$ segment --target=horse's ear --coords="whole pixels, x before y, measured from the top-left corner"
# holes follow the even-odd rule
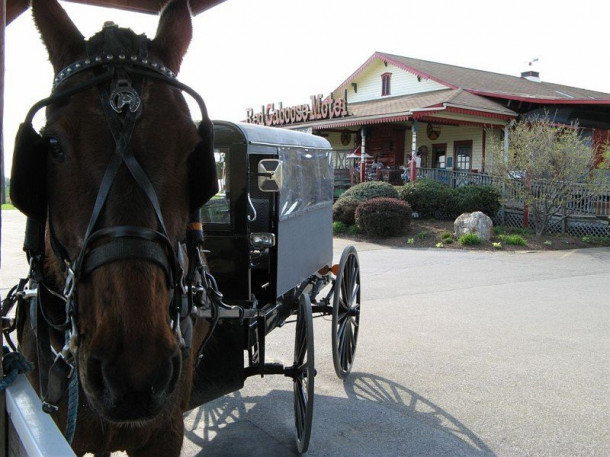
[[[174,72],[178,73],[184,56],[186,53],[192,37],[192,30],[191,13],[188,0],[171,0],[165,7],[161,13],[156,35],[152,42],[152,46],[154,51],[164,64]]]
[[[59,4],[56,0],[32,0],[32,9],[34,20],[49,54],[49,58],[56,72],[61,70],[79,57],[84,51],[84,37],[69,17],[66,12]]]

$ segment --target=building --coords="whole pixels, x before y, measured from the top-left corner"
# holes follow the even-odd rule
[[[408,174],[415,175],[415,165],[420,169],[419,174],[425,174],[426,170],[473,173],[485,174],[490,165],[489,148],[492,141],[508,141],[504,134],[505,127],[512,120],[547,112],[559,122],[568,124],[576,120],[595,147],[610,138],[610,94],[545,82],[533,71],[525,72],[519,77],[376,52],[325,98],[320,95],[311,97],[310,103],[293,107],[267,105],[257,113],[249,109],[246,121],[295,129],[302,129],[327,138],[333,147],[338,182],[359,163],[363,150],[367,166],[360,171],[360,176],[351,175],[351,183],[359,179],[380,179],[401,183],[401,170],[414,155],[413,168]],[[370,165],[376,156],[384,167],[380,172],[372,173]]]

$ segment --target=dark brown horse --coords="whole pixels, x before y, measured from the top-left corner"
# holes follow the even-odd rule
[[[48,322],[48,343],[76,368],[80,388],[77,425],[72,447],[79,456],[89,451],[101,456],[117,450],[126,450],[130,456],[178,456],[183,442],[183,414],[189,402],[193,367],[193,348],[197,349],[207,330],[205,322],[193,322],[184,308],[179,243],[187,238],[187,228],[198,208],[216,191],[210,122],[203,107],[203,120],[199,130],[192,121],[182,91],[188,89],[174,81],[193,33],[188,0],[171,0],[162,12],[154,40],[111,25],[86,41],[56,0],[32,0],[33,15],[57,75],[52,95],[37,106],[46,106],[47,123],[40,137],[29,128],[18,139],[14,165],[12,197],[18,207],[44,227],[44,251],[37,275],[40,290],[37,317],[29,314],[34,308],[20,310],[20,345],[28,360],[41,362],[41,325]],[[66,425],[67,401],[65,394],[54,404],[47,405],[61,429]],[[47,390],[39,375],[46,368],[40,365],[30,378],[34,387]],[[65,385],[50,386],[57,375],[50,374],[49,389],[63,392]]]

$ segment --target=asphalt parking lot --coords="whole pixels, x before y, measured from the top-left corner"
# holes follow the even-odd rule
[[[309,456],[610,456],[610,249],[507,253],[463,251],[440,249],[395,249],[358,242],[363,288],[360,338],[353,373],[343,382],[336,378],[332,365],[329,321],[314,319],[317,375],[314,420]],[[184,456],[294,456],[292,383],[285,377],[250,378],[242,389],[187,413]],[[22,221],[15,212],[2,211],[2,294],[26,270],[20,251]],[[268,357],[291,361],[294,326],[288,325],[269,334]],[[346,243],[335,239],[335,261]]]

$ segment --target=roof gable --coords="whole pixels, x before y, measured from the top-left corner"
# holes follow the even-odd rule
[[[350,79],[349,83],[337,89],[333,93],[334,97],[338,98],[346,94],[350,104],[390,97],[418,94],[448,89],[452,87],[422,77],[397,66],[389,62],[378,59],[370,61],[369,65],[362,67],[358,75]],[[390,75],[390,93],[382,96],[382,80],[385,75]]]

